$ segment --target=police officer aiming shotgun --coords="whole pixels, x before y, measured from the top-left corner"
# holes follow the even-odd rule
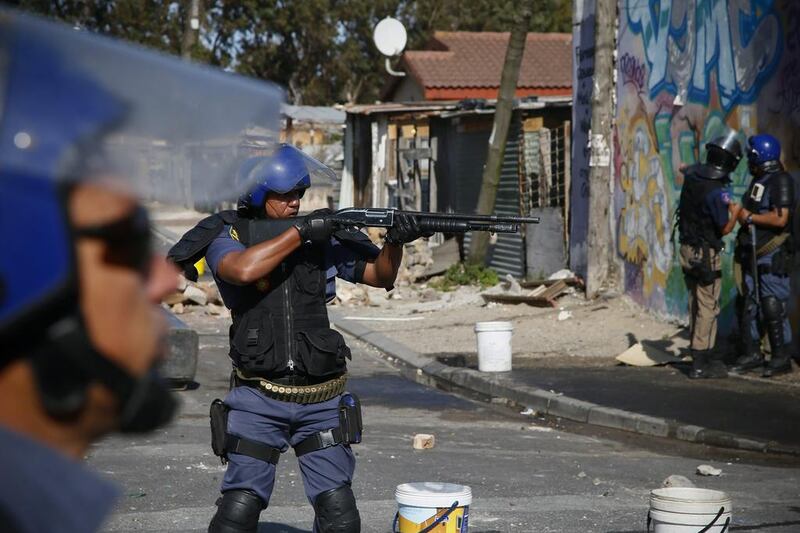
[[[516,230],[515,222],[483,217],[447,217],[387,210],[320,210],[298,218],[300,201],[313,176],[333,171],[291,146],[282,145],[271,157],[255,157],[242,164],[239,178],[254,177],[257,185],[241,198],[236,211],[225,211],[204,219],[175,245],[168,255],[183,268],[189,278],[197,276],[192,264],[205,256],[226,305],[231,310],[230,355],[233,364],[232,387],[224,402],[216,401],[212,407],[213,448],[228,462],[217,510],[208,530],[213,533],[256,532],[260,513],[269,503],[279,456],[291,446],[298,457],[306,494],[315,511],[314,532],[360,532],[360,519],[351,485],[356,462],[349,445],[361,440],[361,419],[358,399],[346,392],[346,360],[352,355],[342,336],[330,327],[325,303],[335,298],[335,277],[392,290],[402,258],[404,244],[430,235],[438,229]],[[383,248],[377,248],[357,227],[377,225],[388,227]]]

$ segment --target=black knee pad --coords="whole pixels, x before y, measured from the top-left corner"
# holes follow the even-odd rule
[[[316,520],[320,533],[360,533],[360,516],[356,504],[354,495],[350,486],[344,486],[321,493],[315,500],[314,505]]]
[[[783,302],[774,296],[765,296],[761,301],[762,310],[765,320],[769,322],[778,321],[783,321],[785,314]]]
[[[217,502],[218,509],[209,526],[208,533],[256,533],[258,526],[259,515],[265,506],[263,500],[253,492],[248,490],[230,490],[223,493],[223,495]]]

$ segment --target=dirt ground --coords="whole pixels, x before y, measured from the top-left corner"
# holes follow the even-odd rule
[[[421,353],[444,357],[466,356],[473,357],[476,352],[475,323],[485,321],[510,321],[514,327],[512,347],[515,364],[525,365],[525,360],[534,360],[559,359],[553,364],[563,364],[563,359],[582,359],[591,364],[608,364],[617,355],[639,341],[646,340],[671,344],[670,338],[679,333],[680,325],[659,320],[645,312],[626,297],[610,297],[587,301],[580,293],[566,294],[557,300],[558,307],[535,307],[524,304],[509,305],[484,302],[479,289],[472,287],[462,287],[452,292],[438,292],[419,285],[398,288],[390,293],[376,289],[368,289],[366,299],[353,299],[337,304],[342,316],[362,320],[366,326],[381,332]],[[349,287],[337,287],[340,293],[347,293]]]

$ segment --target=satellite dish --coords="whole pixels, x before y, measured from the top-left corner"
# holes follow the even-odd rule
[[[375,43],[380,52],[384,55],[391,57],[400,55],[403,51],[407,42],[407,35],[406,30],[400,21],[391,17],[386,17],[377,24],[374,30],[373,37]]]

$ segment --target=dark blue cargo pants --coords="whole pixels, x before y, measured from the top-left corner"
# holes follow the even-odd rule
[[[260,442],[279,449],[283,452],[317,432],[328,430],[339,426],[338,409],[340,395],[328,401],[312,404],[301,404],[268,398],[256,389],[244,386],[232,388],[224,402],[230,407],[227,430],[231,434]],[[303,455],[298,459],[303,479],[306,496],[312,504],[319,494],[351,483],[355,467],[355,458],[349,446],[341,444]],[[234,489],[251,489],[268,504],[272,493],[275,479],[276,466],[260,460],[239,454],[229,454],[229,462],[221,487],[222,492]],[[280,460],[285,460],[286,455],[282,455]]]

